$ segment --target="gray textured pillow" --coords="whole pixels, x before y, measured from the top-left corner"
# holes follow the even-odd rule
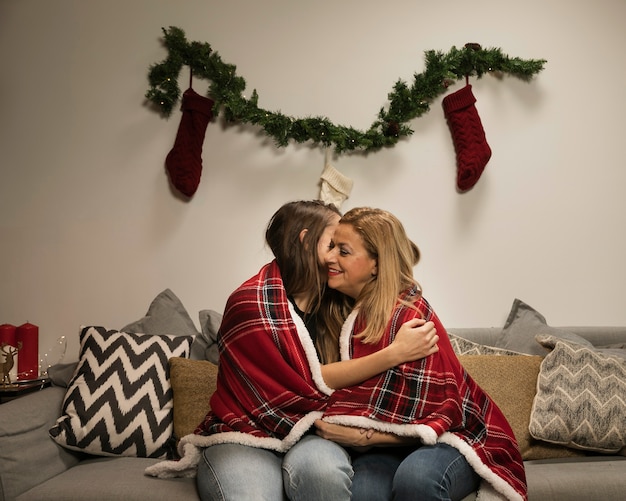
[[[519,299],[515,299],[508,317],[501,334],[494,346],[501,348],[527,354],[544,356],[548,353],[547,349],[543,347],[535,340],[535,336],[540,335],[548,335],[552,334],[558,337],[566,339],[574,339],[578,340],[582,338],[565,330],[548,326],[545,317],[537,311]]]
[[[48,369],[48,375],[52,383],[52,384],[66,388],[67,388],[72,378],[74,373],[77,366],[77,362],[71,362],[73,363],[61,364],[57,364],[53,366]]]
[[[197,328],[179,298],[170,290],[170,289],[166,289],[157,295],[150,305],[146,315],[140,319],[125,326],[121,330],[122,332],[158,335],[195,336],[198,334]]]
[[[179,298],[169,288],[159,293],[151,303],[145,316],[140,319],[129,324],[120,329],[122,332],[162,335],[193,336],[190,358],[204,358],[204,348],[202,342],[198,335],[199,333],[193,321]]]
[[[601,350],[584,344],[562,339],[556,336],[538,336],[539,343],[548,348],[553,348],[541,364],[537,385],[537,392],[532,407],[529,431],[534,438],[579,449],[607,453],[616,453],[626,446],[626,358],[612,353],[617,350]]]
[[[195,339],[192,348],[190,358],[197,360],[207,360],[212,362],[217,365],[219,360],[219,354],[217,342],[217,336],[223,315],[213,310],[206,309],[199,312],[199,319],[201,328],[201,332]]]

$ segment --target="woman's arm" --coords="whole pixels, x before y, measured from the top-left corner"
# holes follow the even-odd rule
[[[426,322],[422,319],[414,318],[404,323],[401,327],[390,345],[372,354],[359,358],[323,365],[321,369],[323,378],[326,383],[330,388],[339,389],[357,384],[400,364],[424,358],[438,351],[437,343],[439,339],[433,322]]]
[[[413,437],[403,437],[390,433],[335,424],[325,422],[321,420],[315,421],[316,434],[324,438],[335,442],[345,447],[351,447],[363,451],[375,446],[384,446],[389,447],[416,444],[420,443],[419,438]]]

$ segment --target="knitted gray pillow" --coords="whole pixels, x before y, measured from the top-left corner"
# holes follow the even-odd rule
[[[537,338],[544,347],[553,349],[542,362],[537,383],[537,392],[532,407],[529,431],[534,438],[579,449],[607,453],[616,453],[626,446],[626,429],[625,425],[626,407],[626,358],[615,350],[600,350],[586,344],[566,340],[548,334]]]

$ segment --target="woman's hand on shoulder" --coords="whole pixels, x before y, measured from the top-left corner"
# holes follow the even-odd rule
[[[438,345],[439,337],[432,321],[427,322],[419,318],[414,318],[404,323],[398,331],[393,341],[388,347],[394,351],[394,355],[398,361],[396,365],[421,359],[426,357],[439,351]]]

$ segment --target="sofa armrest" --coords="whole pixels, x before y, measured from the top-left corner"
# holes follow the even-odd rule
[[[70,468],[79,462],[79,455],[61,447],[49,437],[48,430],[60,415],[62,402],[66,391],[64,387],[52,386],[0,405],[0,487],[0,501],[12,500],[18,495],[36,485]]]

